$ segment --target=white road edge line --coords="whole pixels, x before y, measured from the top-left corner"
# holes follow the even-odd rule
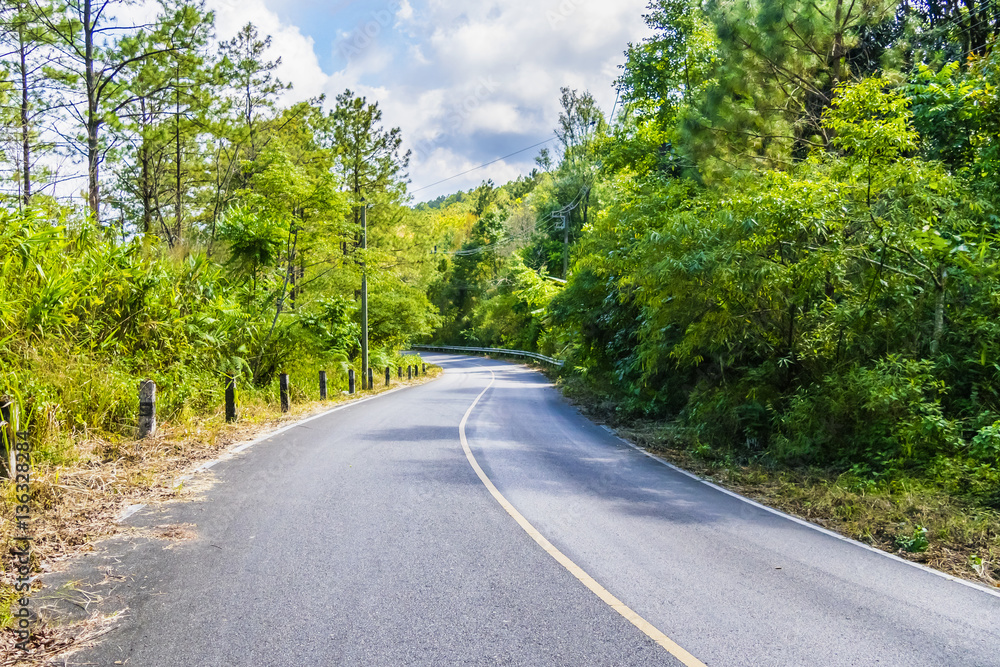
[[[930,567],[911,561],[848,537],[772,507],[762,504],[700,477],[695,474],[681,468],[618,435],[616,431],[602,423],[600,427],[623,444],[667,467],[679,473],[729,496],[768,512],[829,536],[898,562],[995,597],[1000,598],[1000,592],[972,581],[950,575]],[[526,366],[529,370],[538,371]],[[577,413],[583,414],[577,409]]]
[[[614,596],[564,554],[548,541],[499,491],[482,469],[471,450],[466,433],[466,424],[475,407],[495,382],[495,375],[491,369],[485,369],[490,372],[491,380],[470,406],[460,422],[459,429],[461,445],[472,468],[493,497],[536,543],[605,603],[649,637],[687,667],[706,667],[704,664]]]
[[[907,565],[987,594],[1000,598],[1000,592],[996,591],[974,582],[950,575],[930,567],[900,557],[805,520],[748,498],[689,472],[650,452],[622,437],[605,425],[601,426],[619,441],[631,448],[661,464],[681,474],[723,493],[760,509],[821,533]]]
[[[367,402],[399,391],[423,385],[405,385],[375,395],[349,401],[315,415],[303,419],[264,434],[253,440],[239,445],[227,450],[217,458],[198,465],[191,472],[179,477],[172,488],[177,489],[190,480],[198,473],[208,470],[220,462],[231,459],[234,455],[244,451],[258,444],[292,429],[335,412]],[[147,504],[134,504],[125,508],[115,521],[117,523],[123,522],[147,506]]]

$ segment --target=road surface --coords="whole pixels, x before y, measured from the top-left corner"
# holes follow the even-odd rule
[[[442,378],[346,407],[283,432],[211,468],[216,481],[197,501],[146,508],[127,520],[133,527],[187,526],[189,540],[116,539],[76,566],[82,581],[88,571],[102,573],[107,605],[129,609],[98,646],[73,655],[68,664],[125,664],[139,667],[239,665],[1000,665],[1000,597],[889,557],[721,492],[646,456],[580,416],[540,374],[524,367],[485,359],[425,354],[425,359],[446,368]]]

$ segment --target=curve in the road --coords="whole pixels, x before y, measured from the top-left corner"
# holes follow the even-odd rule
[[[687,667],[706,667],[704,664],[612,594],[551,543],[516,509],[496,487],[480,466],[469,445],[466,433],[466,424],[475,407],[495,382],[495,375],[492,370],[486,369],[490,374],[491,380],[466,411],[459,425],[460,441],[465,454],[474,471],[493,497],[530,537],[547,553],[606,604],[675,657]]]
[[[102,613],[131,610],[100,644],[75,653],[68,665],[131,663],[145,667],[353,665],[642,666],[687,664],[622,612],[625,606],[703,662],[717,667],[1000,666],[1000,599],[864,549],[733,496],[639,454],[566,402],[548,379],[521,366],[446,354],[426,358],[446,369],[440,380],[301,423],[211,467],[197,497],[188,502],[149,506],[128,519],[129,534],[103,543],[66,571],[45,576],[47,587],[92,591]],[[158,530],[189,526],[192,539],[164,545]],[[583,573],[615,597],[597,595]]]

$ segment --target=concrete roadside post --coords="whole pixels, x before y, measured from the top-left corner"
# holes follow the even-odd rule
[[[374,390],[373,375],[373,370],[370,366],[367,370],[367,388],[369,391]]]
[[[385,386],[388,387],[390,386],[391,376],[391,367],[387,366],[385,370]]]
[[[139,383],[139,399],[138,438],[141,439],[155,434],[157,426],[155,402],[156,400],[156,384],[153,380],[145,379]]]
[[[407,379],[410,380],[412,379],[412,371],[413,367],[410,365],[408,365],[407,370]]]
[[[350,369],[348,372],[349,388],[349,393],[353,395],[356,391],[356,377],[354,369]]]
[[[319,388],[320,400],[327,400],[327,373],[324,369],[319,372]]]
[[[289,380],[288,374],[282,373],[279,378],[281,409],[282,412],[290,412]]]
[[[227,423],[231,423],[237,421],[237,416],[235,400],[235,376],[231,375],[226,375],[225,405],[225,419]]]

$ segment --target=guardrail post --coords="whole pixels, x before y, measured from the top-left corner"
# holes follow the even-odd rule
[[[349,386],[349,393],[353,395],[356,391],[356,378],[354,369],[350,369],[348,372]]]
[[[156,385],[154,381],[146,378],[139,383],[139,402],[138,437],[141,439],[151,435],[155,435],[157,425],[156,420],[155,400],[156,398]]]
[[[522,357],[545,362],[561,368],[565,366],[565,362],[536,353],[517,350],[507,350],[495,348],[462,347],[458,346],[439,346],[413,345],[412,350],[443,351],[449,351],[469,353],[481,353],[488,356],[492,354],[503,357]]]
[[[286,373],[279,374],[280,399],[282,412],[290,412],[289,380],[289,376]]]
[[[225,405],[225,419],[228,424],[236,421],[237,417],[235,399],[235,375],[226,375]]]

